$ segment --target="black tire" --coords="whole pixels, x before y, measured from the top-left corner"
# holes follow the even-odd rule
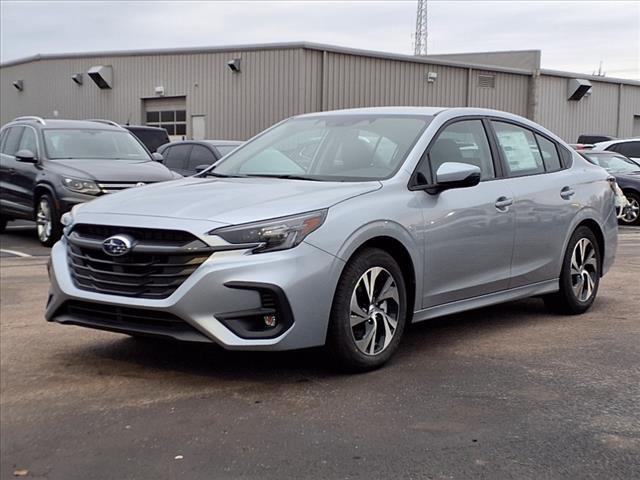
[[[48,193],[45,193],[37,198],[35,206],[35,215],[34,215],[37,226],[37,234],[40,242],[43,246],[50,247],[54,245],[60,238],[62,234],[62,226],[60,222],[60,213],[52,196]],[[47,228],[43,225],[44,218],[40,216],[41,211],[44,211],[42,205],[44,204],[48,205],[50,226],[51,227]]]
[[[632,205],[634,209],[634,213],[635,219],[627,217],[620,218],[618,222],[622,225],[640,226],[640,215],[638,212],[638,208],[640,208],[640,196],[637,192],[633,192],[627,191],[625,195],[627,199]]]
[[[545,303],[550,310],[554,312],[569,315],[581,314],[588,310],[593,303],[597,295],[601,273],[601,255],[600,248],[594,233],[591,229],[585,226],[581,226],[575,231],[570,240],[565,253],[559,282],[560,290],[556,293],[544,297]],[[583,269],[591,279],[592,283],[591,292],[587,298],[581,298],[575,289],[581,290],[581,286],[584,286],[580,294],[587,294],[585,273],[575,274],[576,270],[582,272],[582,268],[578,269],[572,267],[572,260],[577,245],[584,240],[588,246],[584,255],[590,263]],[[578,264],[586,259],[579,257],[582,255],[578,252]],[[591,251],[593,251],[593,260],[591,260]]]
[[[0,215],[0,233],[4,233],[9,219],[7,217]]]
[[[404,331],[407,317],[407,294],[402,272],[394,258],[385,251],[375,248],[367,248],[357,253],[346,265],[337,286],[333,302],[327,336],[326,347],[331,358],[340,369],[351,371],[368,371],[384,365],[391,357],[398,347]],[[365,273],[370,280],[377,266],[381,269],[373,281],[374,291],[372,303],[367,297],[366,284],[361,282]],[[365,315],[353,315],[360,318],[360,323],[352,328],[351,322],[352,312],[351,304],[353,294],[360,310]],[[383,290],[392,294],[397,293],[397,301],[390,296],[384,296],[385,300],[375,302]],[[370,345],[373,354],[364,353],[361,348],[367,349],[366,338],[372,338]],[[395,319],[395,329],[391,330],[392,326]],[[358,343],[355,339],[361,334]],[[365,311],[367,302],[370,307]],[[376,330],[380,325],[380,333]],[[387,334],[390,340],[387,344]]]

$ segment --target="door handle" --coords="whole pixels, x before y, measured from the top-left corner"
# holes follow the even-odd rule
[[[506,212],[508,209],[513,203],[513,198],[508,197],[504,196],[500,196],[496,201],[494,205],[496,209],[502,212]]]
[[[575,194],[575,192],[571,187],[567,186],[566,186],[561,189],[560,194],[561,198],[568,200]]]

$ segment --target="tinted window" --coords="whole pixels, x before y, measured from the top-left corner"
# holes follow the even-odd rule
[[[189,143],[184,145],[177,145],[167,148],[164,152],[164,165],[171,169],[184,169],[191,149],[191,145]]]
[[[38,152],[35,132],[30,128],[25,127],[20,143],[18,150],[26,149],[37,155]]]
[[[536,134],[536,137],[545,167],[546,171],[550,172],[557,171],[562,169],[562,165],[558,153],[557,148],[555,143],[541,136]]]
[[[640,157],[640,142],[634,141],[636,142],[625,142],[613,145],[606,150],[613,151],[619,153],[628,157],[633,157],[637,158]]]
[[[170,141],[166,131],[164,130],[133,129],[129,130],[148,148],[151,153],[156,152],[159,147],[164,144]]]
[[[8,132],[7,137],[4,143],[2,153],[13,156],[19,149],[20,140],[24,127],[10,127]]]
[[[203,146],[199,145],[194,145],[190,155],[190,158],[186,168],[191,171],[195,172],[197,167],[201,165],[210,165],[216,161],[214,154],[207,148]]]
[[[432,178],[434,178],[439,167],[446,162],[456,162],[474,165],[481,169],[481,179],[488,179],[495,178],[495,172],[488,140],[481,120],[470,120],[457,122],[445,128],[439,135],[430,149],[429,156]]]
[[[505,160],[508,176],[515,176],[528,175],[542,173],[545,171],[543,161],[535,139],[532,132],[524,128],[511,124],[500,122],[492,122],[495,131],[499,146],[503,154]]]

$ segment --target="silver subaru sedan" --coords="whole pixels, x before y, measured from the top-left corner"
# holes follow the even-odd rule
[[[399,347],[406,324],[520,298],[540,295],[552,311],[579,315],[593,305],[601,278],[613,264],[617,243],[617,227],[612,180],[605,170],[586,161],[553,133],[522,117],[498,111],[466,108],[389,108],[345,110],[301,115],[276,124],[197,176],[125,191],[78,206],[63,218],[65,236],[52,249],[50,270],[51,288],[46,311],[46,320],[142,336],[157,336],[186,341],[215,343],[231,350],[285,350],[325,345],[330,358],[349,370],[367,370],[383,365]]]

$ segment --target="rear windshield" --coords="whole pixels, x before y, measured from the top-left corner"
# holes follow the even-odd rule
[[[134,128],[129,130],[148,148],[151,153],[156,152],[159,147],[164,144],[171,142],[165,129],[163,130],[137,129]]]
[[[45,147],[49,159],[121,159],[146,161],[151,159],[141,144],[127,131],[122,131],[91,129],[47,129],[43,131]]]
[[[635,172],[640,170],[640,165],[625,157],[617,155],[595,154],[583,153],[583,156],[593,163],[602,167],[612,173],[622,173]]]

